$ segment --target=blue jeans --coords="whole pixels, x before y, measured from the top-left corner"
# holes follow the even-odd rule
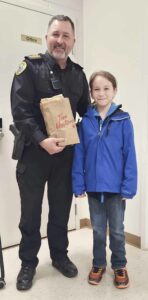
[[[107,265],[106,256],[106,247],[107,227],[107,223],[109,228],[109,242],[110,240],[109,246],[112,253],[111,256],[111,265],[112,269],[120,268],[125,267],[127,261],[125,255],[126,255],[125,248],[124,222],[125,200],[121,200],[121,196],[118,194],[114,194],[104,193],[104,201],[105,202],[101,203],[100,198],[100,193],[92,193],[88,194],[88,198],[90,214],[91,222],[93,230],[93,266],[98,267],[104,267]]]

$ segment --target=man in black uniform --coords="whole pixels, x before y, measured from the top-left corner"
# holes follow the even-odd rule
[[[22,262],[21,269],[17,278],[17,290],[27,290],[32,286],[32,282],[38,262],[37,255],[41,244],[40,227],[41,219],[42,201],[46,181],[48,186],[48,191],[49,215],[47,229],[48,240],[52,265],[64,275],[68,277],[75,277],[78,272],[77,268],[70,260],[67,255],[68,240],[67,233],[67,227],[72,199],[71,174],[71,168],[73,153],[73,147],[63,147],[59,144],[64,139],[48,137],[39,105],[41,98],[51,97],[58,94],[63,94],[64,97],[69,97],[74,118],[77,112],[83,117],[89,103],[89,95],[88,86],[85,74],[80,66],[72,61],[68,56],[74,46],[75,38],[74,24],[69,17],[59,15],[53,17],[49,22],[46,36],[47,50],[45,54],[34,55],[25,57],[14,77],[11,92],[11,103],[13,119],[17,130],[19,130],[24,142],[24,148],[21,156],[18,161],[16,173],[21,199],[21,217],[19,226],[22,237],[19,250],[19,256]]]

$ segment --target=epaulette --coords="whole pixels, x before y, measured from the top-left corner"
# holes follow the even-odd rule
[[[42,59],[42,56],[39,54],[33,54],[31,55],[25,56],[25,60],[27,58],[29,60],[37,60]]]
[[[26,68],[27,68],[27,64],[26,61],[22,61],[19,65],[19,66],[16,72],[15,73],[17,76],[23,73]],[[37,60],[42,59],[42,56],[39,54],[32,54],[34,55],[25,56],[25,59],[32,61],[33,60]]]

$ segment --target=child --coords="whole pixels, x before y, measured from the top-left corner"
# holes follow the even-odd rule
[[[117,83],[115,77],[107,71],[100,71],[92,74],[89,81],[91,95],[94,101],[83,118],[79,125],[80,144],[75,145],[72,175],[73,181],[73,192],[78,197],[83,197],[87,191],[88,198],[91,222],[93,230],[93,259],[92,268],[89,274],[88,279],[89,284],[98,285],[106,268],[106,248],[107,222],[109,226],[109,236],[111,253],[111,266],[114,271],[114,283],[116,287],[121,289],[129,286],[129,280],[126,265],[127,262],[125,248],[124,222],[125,200],[130,199],[136,194],[137,184],[137,169],[132,122],[128,113],[121,110],[121,105],[116,105],[113,101],[117,91]]]

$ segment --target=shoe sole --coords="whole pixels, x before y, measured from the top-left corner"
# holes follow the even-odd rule
[[[129,287],[129,283],[126,285],[119,285],[119,286],[115,284],[115,287],[118,289],[124,289]]]
[[[31,285],[30,284],[27,288],[22,286],[23,287],[19,287],[17,284],[16,287],[19,292],[20,291],[25,291],[29,290],[32,286],[32,282]]]
[[[101,280],[98,282],[96,282],[88,280],[88,283],[92,285],[99,285]]]

